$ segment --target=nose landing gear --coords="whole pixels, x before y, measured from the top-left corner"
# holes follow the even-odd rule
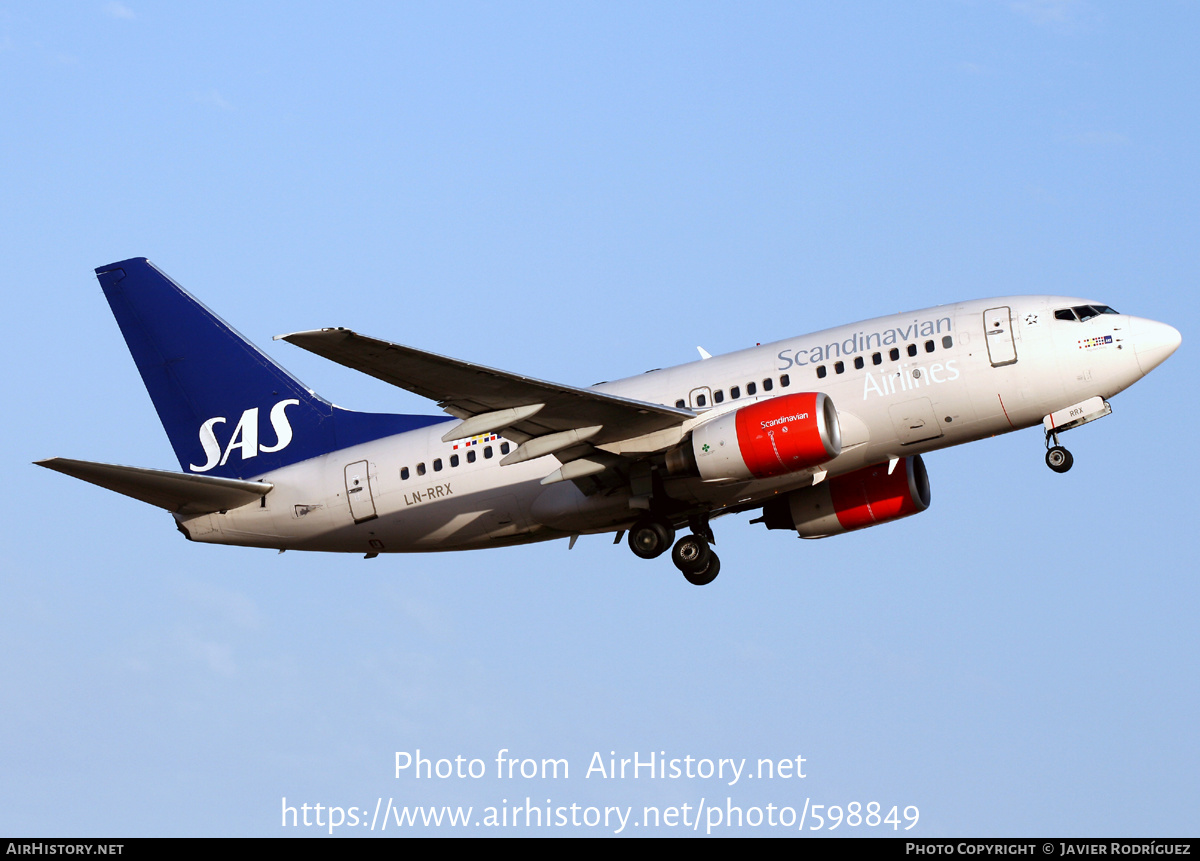
[[[1046,462],[1048,467],[1054,471],[1060,473],[1064,473],[1071,469],[1073,465],[1073,457],[1069,451],[1062,446],[1056,445],[1048,449],[1046,456]]]
[[[1073,462],[1073,457],[1070,452],[1059,444],[1058,434],[1111,414],[1111,406],[1098,395],[1087,400],[1059,410],[1044,417],[1045,443],[1047,448],[1046,461],[1048,467],[1058,473],[1064,473],[1071,469]]]
[[[1045,440],[1047,451],[1045,459],[1048,467],[1056,473],[1064,473],[1070,470],[1073,465],[1073,456],[1067,449],[1059,444],[1058,431],[1062,428],[1047,427]],[[1053,446],[1050,445],[1053,440]]]
[[[1071,469],[1073,462],[1073,457],[1067,449],[1059,444],[1057,428],[1047,428],[1046,433],[1046,441],[1047,451],[1045,460],[1048,467],[1058,473],[1064,473]],[[1050,445],[1053,440],[1053,446]]]

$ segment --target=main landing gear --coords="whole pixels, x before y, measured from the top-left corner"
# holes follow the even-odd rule
[[[672,561],[690,583],[698,586],[707,585],[715,579],[720,570],[720,560],[716,553],[712,551],[709,542],[705,537],[695,534],[691,534],[679,539],[672,552]]]
[[[675,530],[669,522],[661,518],[647,516],[636,522],[629,532],[628,537],[628,544],[633,553],[643,559],[654,559],[670,548],[675,538]]]
[[[716,553],[712,551],[711,544],[715,542],[706,517],[689,519],[689,526],[694,531],[675,542],[671,555],[674,564],[692,585],[706,585],[714,580],[720,571],[720,562]],[[675,539],[675,530],[670,522],[661,517],[647,516],[636,522],[629,532],[628,543],[634,554],[644,559],[656,558],[670,548]]]

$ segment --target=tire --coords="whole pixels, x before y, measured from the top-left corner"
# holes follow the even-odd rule
[[[646,518],[637,522],[630,530],[628,537],[628,545],[634,554],[643,559],[652,559],[659,556],[671,547],[674,537],[674,529],[664,521],[654,518]]]
[[[676,567],[686,575],[704,570],[712,555],[708,542],[703,538],[694,534],[689,534],[680,539],[676,543],[672,552],[672,560]]]
[[[719,573],[720,569],[720,560],[716,553],[710,552],[708,563],[703,570],[694,572],[684,572],[685,579],[692,585],[701,586],[707,585],[713,581]]]
[[[1073,465],[1073,457],[1069,451],[1060,446],[1054,446],[1046,453],[1046,462],[1048,467],[1052,470],[1058,473],[1064,473],[1070,470]]]

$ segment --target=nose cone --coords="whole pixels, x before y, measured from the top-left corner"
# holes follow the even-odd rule
[[[1147,374],[1174,353],[1181,343],[1181,334],[1172,326],[1147,319],[1135,318],[1132,327],[1134,346],[1138,364],[1143,374]]]

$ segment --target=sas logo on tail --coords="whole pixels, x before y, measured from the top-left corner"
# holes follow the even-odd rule
[[[270,410],[269,419],[276,438],[274,446],[259,445],[259,407],[250,408],[243,412],[228,443],[223,450],[214,430],[215,426],[227,422],[226,417],[213,417],[204,422],[199,431],[199,439],[207,460],[203,465],[189,464],[191,471],[202,473],[226,464],[232,452],[237,448],[243,461],[259,454],[277,452],[287,447],[292,440],[293,432],[285,412],[288,406],[300,404],[298,399],[288,399],[276,403]]]

